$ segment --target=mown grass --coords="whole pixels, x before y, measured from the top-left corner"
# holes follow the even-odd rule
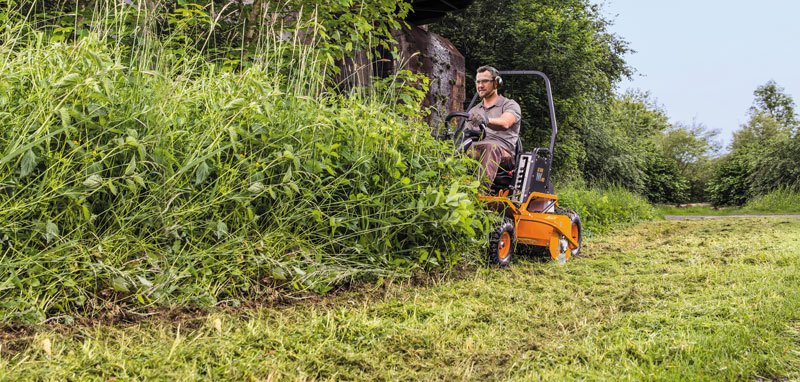
[[[444,280],[428,286],[393,285],[316,302],[300,303],[289,307],[234,311],[173,321],[157,319],[126,326],[46,328],[4,342],[0,373],[8,379],[59,379],[280,380],[662,380],[712,381],[727,380],[784,380],[800,378],[800,257],[800,221],[762,218],[748,225],[730,221],[650,222],[596,238],[584,247],[585,256],[562,267],[550,262],[521,262],[507,269],[473,269],[456,280]]]
[[[744,213],[741,207],[714,207],[707,204],[696,205],[681,207],[673,205],[655,205],[657,216],[676,215],[698,215],[721,216],[734,215]]]

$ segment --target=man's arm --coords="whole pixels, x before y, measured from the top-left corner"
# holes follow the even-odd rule
[[[503,106],[502,112],[499,118],[489,118],[488,121],[489,127],[495,130],[508,130],[518,122],[521,118],[521,110],[518,104],[514,100],[507,99]]]
[[[488,124],[490,128],[506,130],[512,127],[517,121],[517,117],[513,114],[509,112],[504,112],[500,117],[496,118],[488,118]]]

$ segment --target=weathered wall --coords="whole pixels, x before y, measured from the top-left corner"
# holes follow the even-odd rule
[[[415,73],[424,73],[430,80],[429,91],[423,103],[423,107],[431,107],[431,114],[426,118],[432,128],[442,122],[447,113],[462,110],[465,98],[465,61],[463,56],[448,39],[426,30],[424,26],[413,26],[394,31],[393,35],[398,42],[399,58],[393,59],[388,53],[380,54],[372,63],[362,51],[338,63],[341,71],[335,80],[339,88],[344,91],[368,84],[373,76],[389,76],[396,71],[407,69]]]
[[[425,73],[430,79],[430,89],[423,106],[432,106],[432,111],[428,121],[432,124],[440,123],[448,112],[459,111],[463,108],[465,96],[465,61],[463,56],[450,41],[439,35],[428,31],[423,27],[413,26],[407,29],[400,30],[393,33],[399,44],[400,56],[400,61],[396,64],[396,68],[406,68],[416,73]]]

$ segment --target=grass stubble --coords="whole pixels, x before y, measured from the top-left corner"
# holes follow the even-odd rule
[[[735,221],[650,222],[595,237],[584,247],[584,256],[562,267],[548,261],[519,261],[507,269],[469,268],[455,277],[419,287],[403,283],[350,292],[312,303],[301,303],[281,308],[242,309],[174,320],[152,319],[129,325],[105,325],[70,327],[41,327],[14,338],[16,349],[3,348],[0,371],[4,379],[75,379],[256,380],[557,380],[574,379],[607,380],[791,380],[799,378],[800,293],[796,287],[800,273],[800,221],[758,218],[745,224]]]

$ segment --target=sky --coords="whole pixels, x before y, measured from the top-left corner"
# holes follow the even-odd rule
[[[775,80],[796,102],[800,101],[800,0],[693,0],[654,1],[650,0],[597,0],[602,4],[605,16],[614,22],[609,31],[625,39],[636,53],[626,55],[626,60],[637,72],[630,81],[624,80],[619,87],[620,93],[630,89],[648,90],[670,117],[670,122],[690,124],[695,121],[720,132],[719,139],[725,147],[731,142],[733,132],[748,120],[747,111],[753,103],[753,90],[771,80]]]

